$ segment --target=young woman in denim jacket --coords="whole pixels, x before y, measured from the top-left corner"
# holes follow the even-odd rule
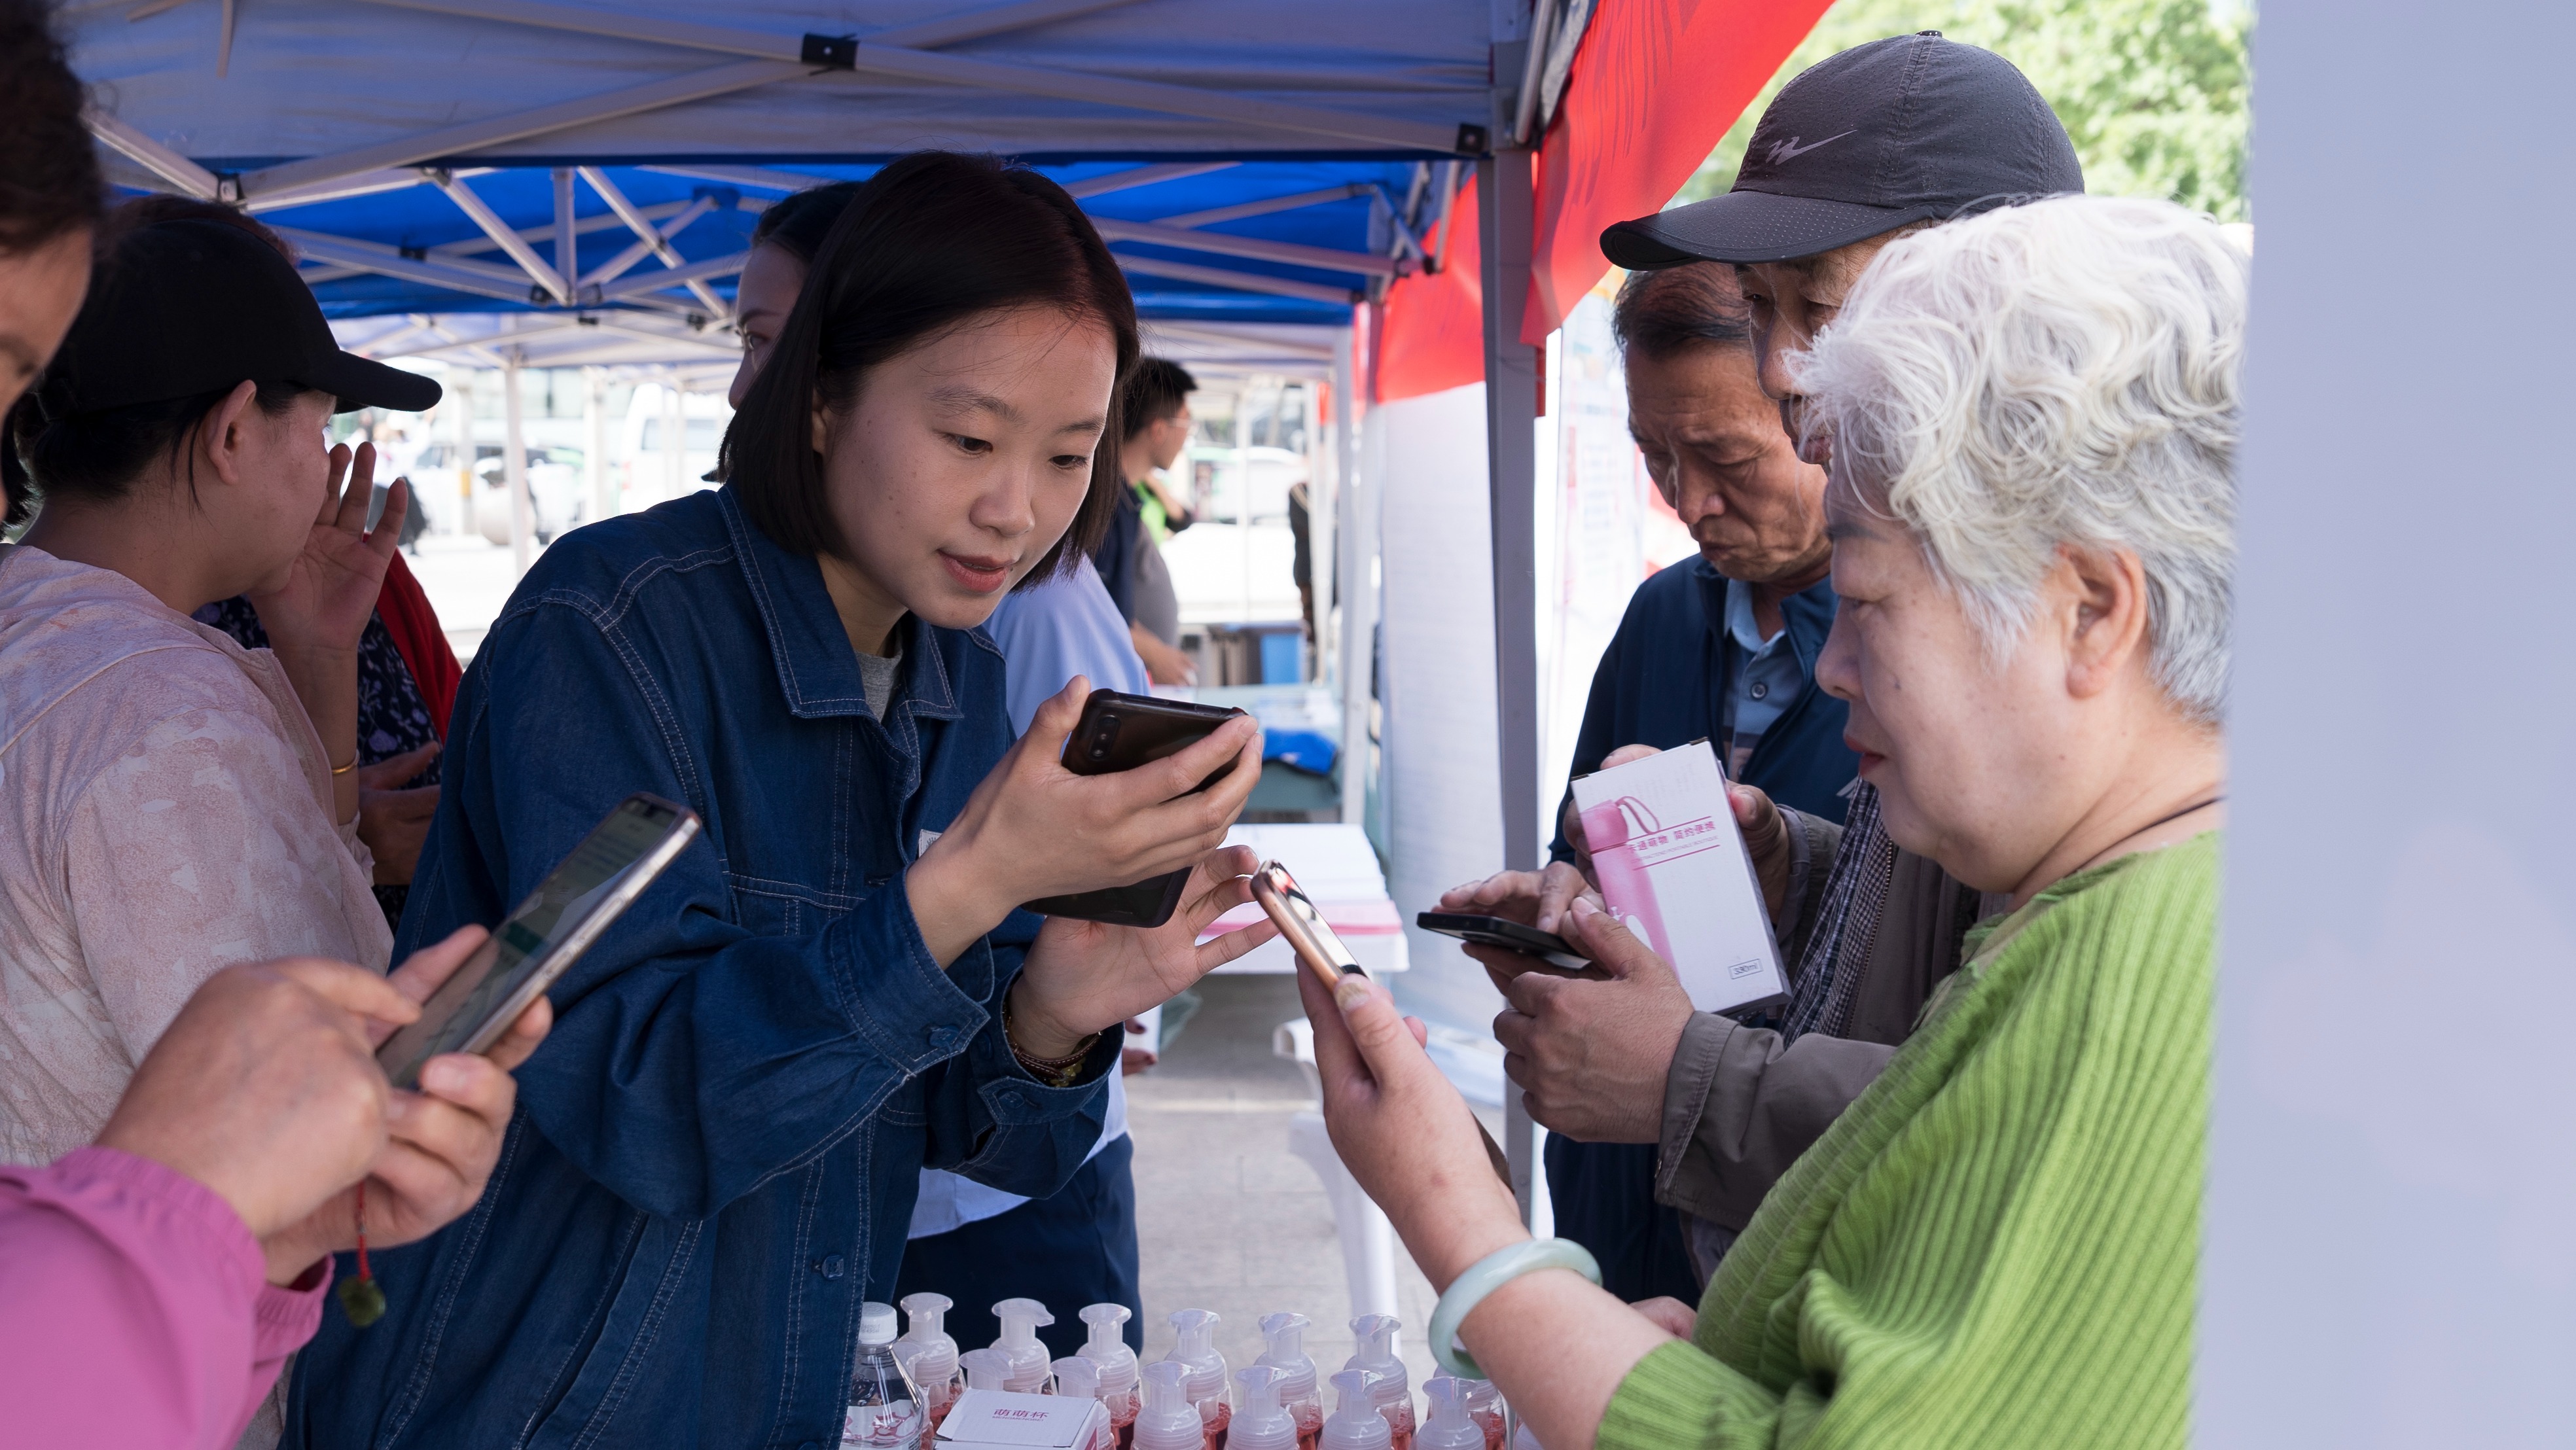
[[[287,1443],[300,1446],[831,1446],[840,1436],[859,1306],[893,1284],[920,1168],[946,1167],[1025,1196],[1053,1193],[1097,1139],[1120,1023],[1264,938],[1261,928],[1194,945],[1199,928],[1248,896],[1249,851],[1217,849],[1259,771],[1257,731],[1240,720],[1172,759],[1116,777],[1076,777],[1055,759],[1085,692],[1078,679],[1013,744],[1000,654],[978,627],[1008,588],[1089,550],[1117,497],[1115,383],[1138,354],[1133,305],[1114,261],[1072,199],[1050,180],[985,159],[924,152],[895,162],[862,188],[836,224],[726,441],[727,485],[566,535],[526,577],[471,664],[450,730],[445,790],[405,915],[405,942],[501,915],[627,793],[650,790],[697,811],[705,833],[554,989],[554,1039],[520,1071],[522,1107],[483,1203],[437,1239],[374,1259],[391,1311],[363,1332],[332,1315],[299,1369]],[[1015,904],[1194,865],[1185,905],[1167,927],[1146,932],[1031,916]],[[1204,795],[1185,792],[1230,759],[1235,769]]]

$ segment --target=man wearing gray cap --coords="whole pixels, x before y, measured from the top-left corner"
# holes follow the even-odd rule
[[[1958,965],[1960,937],[1979,914],[1979,899],[1928,860],[1897,849],[1879,826],[1874,790],[1854,781],[1846,826],[1783,808],[1787,831],[1748,830],[1749,837],[1833,866],[1812,888],[1804,871],[1776,870],[1795,884],[1774,911],[1784,955],[1798,964],[1792,1002],[1752,1024],[1692,1010],[1668,970],[1598,982],[1525,977],[1497,1028],[1511,1048],[1510,1067],[1537,1120],[1575,1141],[1551,1145],[1548,1169],[1559,1230],[1610,1262],[1622,1247],[1649,1238],[1658,1203],[1680,1209],[1693,1267],[1703,1278],[1780,1174],[1880,1072],[1933,988]],[[1808,462],[1823,463],[1830,440],[1810,435],[1786,360],[1826,325],[1876,252],[1899,235],[1990,208],[2082,189],[2081,169],[2064,129],[2026,78],[2001,56],[1927,32],[1869,43],[1831,57],[1792,79],[1762,116],[1733,189],[1721,197],[1609,227],[1601,244],[1610,261],[1639,272],[1706,262],[1734,265],[1748,306],[1761,383]],[[1631,645],[1642,671],[1633,688],[1593,697],[1626,718],[1584,722],[1583,737],[1666,746],[1725,735],[1717,703],[1651,700],[1659,681],[1687,688],[1686,671],[1644,665],[1686,657],[1701,641],[1676,634]],[[1662,1080],[1662,1101],[1607,1105],[1601,1083]],[[1527,961],[1483,948],[1471,950],[1502,972],[1527,967]],[[1674,709],[1703,716],[1670,740],[1645,737],[1672,731]],[[1642,1181],[1632,1142],[1659,1145]],[[1676,1293],[1660,1282],[1636,1292]]]

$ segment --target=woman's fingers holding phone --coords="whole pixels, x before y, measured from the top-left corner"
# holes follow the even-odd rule
[[[531,1055],[550,1030],[552,1022],[551,1006],[548,999],[541,995],[519,1017],[502,1037],[483,1055],[505,1071],[513,1070]]]

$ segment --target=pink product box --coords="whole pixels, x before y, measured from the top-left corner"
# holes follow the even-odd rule
[[[1106,1425],[1106,1408],[1095,1399],[970,1389],[960,1396],[938,1428],[934,1443],[943,1450],[1083,1450]]]
[[[1697,1010],[1715,1012],[1765,1005],[1786,998],[1788,988],[1764,903],[1711,746],[1701,741],[1576,779],[1571,788],[1604,900],[1627,927],[1672,966]]]

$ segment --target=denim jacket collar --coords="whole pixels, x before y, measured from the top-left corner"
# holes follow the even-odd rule
[[[743,515],[737,494],[728,486],[720,491],[723,515],[770,644],[783,694],[793,715],[808,719],[870,714],[856,655],[826,588],[817,560],[785,551]],[[912,664],[888,709],[889,717],[907,704],[917,718],[948,720],[960,719],[961,709],[932,627],[917,616],[907,615],[905,649]]]

